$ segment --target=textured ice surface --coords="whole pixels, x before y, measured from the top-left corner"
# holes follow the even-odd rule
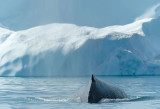
[[[7,29],[0,28],[0,76],[49,76],[84,75],[89,75],[92,73],[106,75],[159,75],[160,69],[160,50],[159,46],[160,26],[160,18],[155,16],[156,12],[153,14],[149,14],[149,17],[141,17],[137,19],[132,23],[124,25],[119,25],[111,26],[103,28],[97,28],[82,26],[82,27],[71,24],[51,24],[40,26],[25,30],[21,31],[11,31]],[[155,8],[152,12],[158,8]]]

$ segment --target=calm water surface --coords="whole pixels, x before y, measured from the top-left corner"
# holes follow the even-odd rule
[[[82,103],[77,100],[77,101],[71,97],[82,87],[89,83],[90,79],[90,77],[68,77],[62,78],[64,77],[56,78],[29,78],[9,77],[0,77],[0,109],[55,109],[95,109],[99,108],[100,109],[160,109],[160,77],[97,77],[102,80],[103,80],[108,83],[112,84],[119,87],[125,91],[131,99],[125,100],[103,100],[99,103],[96,104]]]

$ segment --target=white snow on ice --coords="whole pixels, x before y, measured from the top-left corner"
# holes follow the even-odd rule
[[[56,23],[52,24],[44,25],[20,31],[12,31],[7,29],[1,28],[0,29],[0,75],[9,76],[16,76],[18,71],[19,72],[23,73],[24,68],[25,69],[29,69],[26,71],[31,72],[27,75],[31,76],[34,75],[34,67],[42,64],[39,61],[43,58],[47,60],[56,60],[56,63],[55,61],[50,63],[47,62],[48,65],[49,66],[42,70],[48,75],[52,75],[51,73],[47,74],[46,72],[50,72],[54,73],[58,75],[61,69],[65,68],[63,64],[68,62],[65,56],[66,56],[70,53],[76,51],[85,45],[88,40],[93,39],[91,40],[96,40],[103,39],[108,37],[108,40],[115,41],[113,40],[129,39],[136,34],[140,36],[145,36],[145,34],[142,29],[143,29],[143,24],[147,22],[152,22],[154,14],[155,15],[155,11],[159,6],[160,4],[158,4],[153,7],[143,15],[139,17],[132,23],[124,25],[118,25],[110,26],[103,28],[98,28],[82,26],[77,26],[73,24],[60,24]],[[62,60],[57,61],[56,58],[58,57],[56,53],[57,51],[61,51],[62,53]],[[55,59],[50,59],[44,54],[51,51],[53,54],[53,58]],[[132,53],[132,51],[125,48],[123,50],[129,53]],[[49,67],[53,67],[51,66],[55,66],[54,71],[52,71]],[[24,59],[25,56],[29,56],[29,59]],[[118,54],[113,54],[110,58],[111,60],[113,56]],[[101,65],[97,67],[99,67],[103,66],[105,62]],[[41,70],[41,66],[39,66],[40,71]],[[59,65],[55,64],[59,63]],[[101,68],[103,69],[105,66]],[[116,53],[119,51],[115,52]],[[76,71],[79,72],[81,71]],[[44,73],[43,76],[45,75]]]

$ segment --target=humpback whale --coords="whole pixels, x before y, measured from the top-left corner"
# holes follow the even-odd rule
[[[105,98],[110,99],[119,99],[128,98],[127,94],[119,88],[108,84],[98,79],[92,74],[91,81],[91,83],[88,96],[88,103],[98,103],[101,99]]]

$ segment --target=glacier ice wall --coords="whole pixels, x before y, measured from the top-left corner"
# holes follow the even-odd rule
[[[98,28],[88,27],[83,26],[81,27],[71,24],[52,24],[40,26],[25,30],[21,31],[11,31],[7,29],[0,28],[0,76],[68,76],[89,75],[93,73],[100,75],[160,75],[160,50],[159,46],[160,36],[160,17],[155,18],[145,18],[137,20],[132,23],[125,25],[117,25],[99,29]]]

